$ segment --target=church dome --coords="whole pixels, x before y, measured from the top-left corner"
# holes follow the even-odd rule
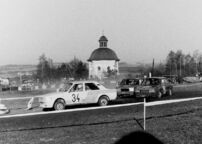
[[[109,48],[99,48],[95,50],[94,50],[91,55],[89,59],[88,60],[88,61],[99,60],[112,60],[119,61],[119,59],[114,51]]]
[[[99,40],[100,48],[97,49],[93,51],[89,59],[88,60],[88,61],[99,60],[112,60],[119,61],[119,59],[114,51],[109,48],[107,48],[107,44],[108,40],[104,35],[102,36],[101,36]]]

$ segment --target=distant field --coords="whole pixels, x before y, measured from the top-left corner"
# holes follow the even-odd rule
[[[27,72],[31,72],[31,73],[35,71],[36,71],[36,65],[7,65],[3,66],[0,66],[0,77],[8,78],[12,78],[18,76],[18,72],[26,73]]]
[[[10,91],[0,92],[0,98],[5,98],[20,97],[28,97],[40,95],[53,92],[56,92],[56,89],[52,89],[42,90],[43,89],[39,90],[27,91]]]

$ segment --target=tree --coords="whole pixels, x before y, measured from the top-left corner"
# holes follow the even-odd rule
[[[73,78],[74,77],[76,79],[86,79],[88,76],[88,69],[87,64],[76,58],[75,58],[68,63],[68,68]]]
[[[154,70],[153,68],[153,72],[152,76],[160,76],[165,75],[165,64],[161,63],[157,65],[156,65]]]
[[[194,75],[199,72],[201,71],[202,67],[201,62],[202,64],[202,56],[199,52],[198,50],[194,51],[193,56],[192,56],[189,54],[185,55],[181,50],[179,50],[176,52],[170,51],[170,52],[167,57],[166,64],[166,74],[173,75],[177,75],[181,77],[185,76]]]
[[[46,82],[50,80],[51,76],[51,69],[48,61],[45,55],[46,54],[42,54],[39,58],[39,64],[37,66],[37,71],[36,78],[40,80],[42,82]]]
[[[167,57],[166,62],[166,74],[170,75],[174,75],[175,73],[174,69],[176,68],[176,64],[174,63],[176,63],[175,56],[175,52],[171,51],[170,51]]]

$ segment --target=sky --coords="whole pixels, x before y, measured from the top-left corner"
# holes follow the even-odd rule
[[[202,50],[202,0],[0,0],[0,65],[13,64],[37,64],[39,56],[44,54],[55,62],[67,62],[76,57],[86,62],[93,50],[99,47],[98,39],[104,34],[108,39],[108,47],[114,50],[122,62],[127,62],[133,64],[140,62],[152,62],[153,57],[158,62],[164,61],[170,50],[176,51],[180,49],[186,54],[192,54],[194,50]]]

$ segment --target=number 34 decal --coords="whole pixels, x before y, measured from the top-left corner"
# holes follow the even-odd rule
[[[75,101],[79,102],[80,101],[79,94],[72,94],[72,102],[77,102]]]

